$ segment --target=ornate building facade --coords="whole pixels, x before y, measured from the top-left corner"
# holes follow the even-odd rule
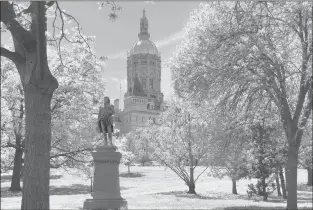
[[[150,39],[150,35],[148,31],[148,20],[145,14],[145,10],[143,10],[143,16],[140,20],[140,31],[138,35],[139,40],[135,42],[129,52],[127,52],[127,91],[124,95],[124,110],[121,110],[119,106],[119,98],[114,101],[115,112],[114,119],[115,126],[123,133],[126,133],[141,126],[143,126],[150,120],[155,121],[157,116],[164,108],[163,100],[164,96],[161,90],[161,57],[155,44]]]

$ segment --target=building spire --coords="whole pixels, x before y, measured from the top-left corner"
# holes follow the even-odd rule
[[[146,16],[145,9],[143,9],[143,16],[140,20],[140,33],[138,35],[139,39],[142,40],[148,40],[150,37],[150,35],[148,31],[148,20]]]

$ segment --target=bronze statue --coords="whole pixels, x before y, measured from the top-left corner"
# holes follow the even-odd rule
[[[99,109],[98,120],[98,126],[97,130],[104,135],[104,145],[107,146],[111,146],[114,147],[113,143],[112,142],[113,124],[113,120],[112,116],[114,113],[114,106],[110,104],[110,100],[109,97],[104,97],[104,107],[100,107]],[[109,141],[109,145],[108,144],[107,137],[107,133],[108,135]]]

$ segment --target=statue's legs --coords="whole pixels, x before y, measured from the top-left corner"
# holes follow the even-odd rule
[[[105,131],[105,126],[103,121],[101,119],[101,128],[104,138],[104,145],[107,146],[108,145],[106,132]]]
[[[113,146],[112,137],[112,131],[113,133],[112,128],[110,124],[109,126],[107,126],[108,135],[110,146]]]

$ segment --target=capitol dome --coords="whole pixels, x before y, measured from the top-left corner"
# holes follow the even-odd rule
[[[156,45],[151,41],[147,39],[148,40],[140,40],[135,43],[132,47],[130,51],[130,55],[141,54],[147,54],[158,55],[158,51]]]

